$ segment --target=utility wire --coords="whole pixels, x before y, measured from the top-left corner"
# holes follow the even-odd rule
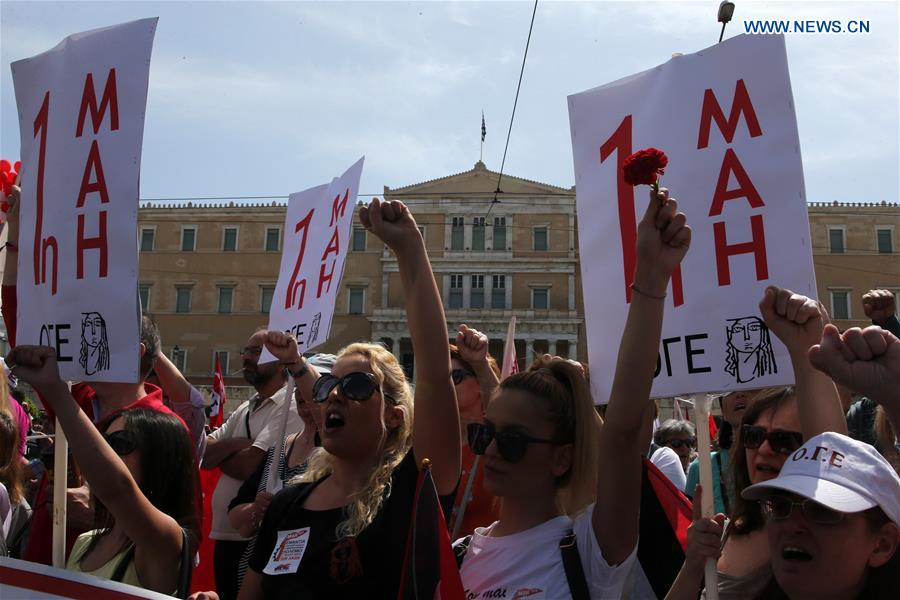
[[[496,195],[503,193],[500,185],[502,180],[505,163],[517,106],[522,81],[535,18],[538,0],[535,0],[524,53],[512,111],[502,160],[498,178],[497,185],[492,202],[485,216],[486,220],[495,204],[499,202]]]

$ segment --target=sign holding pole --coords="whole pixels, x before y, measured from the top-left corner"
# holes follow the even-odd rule
[[[55,347],[61,376],[64,380],[138,382],[140,311],[137,292],[138,254],[136,235],[141,154],[151,52],[157,21],[156,17],[71,35],[47,52],[11,64],[19,117],[22,165],[18,280],[18,343]]]

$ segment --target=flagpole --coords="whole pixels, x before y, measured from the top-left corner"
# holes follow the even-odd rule
[[[704,393],[694,395],[694,405],[698,445],[700,482],[703,490],[701,511],[704,518],[712,518],[714,510],[710,441],[709,425],[710,395]],[[708,600],[719,600],[718,587],[717,560],[713,558],[708,558],[705,564],[705,586]]]
[[[52,566],[65,569],[67,504],[68,466],[68,445],[65,433],[57,418],[56,423],[54,450],[53,505],[52,554]]]
[[[467,480],[466,486],[456,519],[451,537],[451,543],[457,538],[461,528],[466,510],[468,504],[472,498],[471,493],[474,482],[476,478],[480,460],[480,455],[476,455]]]

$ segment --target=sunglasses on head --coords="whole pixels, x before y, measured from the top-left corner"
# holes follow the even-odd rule
[[[125,430],[119,430],[111,433],[103,434],[107,443],[118,456],[125,456],[135,451],[138,446],[132,435]]]
[[[484,423],[472,423],[467,426],[467,435],[468,443],[473,452],[478,455],[483,455],[491,442],[496,440],[498,453],[506,461],[512,463],[519,462],[524,456],[527,451],[528,445],[532,443],[552,444],[557,445],[565,443],[560,441],[535,438],[521,432],[513,430],[509,431],[497,431],[494,425],[488,421]]]
[[[767,440],[774,451],[779,454],[788,455],[795,451],[802,446],[803,442],[802,434],[796,431],[778,430],[769,431],[762,427],[758,426],[745,424],[742,429],[742,439],[744,448],[757,449]]]
[[[451,375],[454,385],[459,385],[462,381],[468,377],[475,377],[474,373],[466,369],[454,369],[451,371]]]
[[[844,513],[829,508],[811,499],[807,498],[800,501],[794,501],[789,497],[781,495],[774,495],[761,502],[763,510],[767,517],[772,520],[783,520],[789,518],[795,506],[800,507],[804,517],[809,521],[820,524],[834,524],[839,522],[844,518]]]
[[[678,449],[682,447],[694,448],[696,444],[696,438],[684,439],[677,438],[666,441],[665,445],[673,449]]]
[[[379,383],[373,374],[364,372],[353,372],[339,378],[329,374],[324,374],[317,379],[313,387],[313,401],[317,403],[324,403],[334,388],[340,385],[340,391],[344,397],[351,400],[360,401],[368,400],[374,392],[380,389]],[[392,396],[382,391],[382,395],[392,402],[396,402]]]

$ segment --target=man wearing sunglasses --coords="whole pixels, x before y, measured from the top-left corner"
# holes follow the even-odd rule
[[[683,471],[687,473],[688,467],[695,454],[696,445],[695,428],[690,421],[670,419],[663,422],[654,435],[654,441],[659,445],[671,448],[679,457]]]
[[[213,517],[210,538],[216,540],[214,566],[217,589],[222,600],[236,598],[238,563],[249,541],[230,525],[227,514],[230,502],[237,494],[243,482],[253,474],[265,456],[267,449],[276,443],[280,424],[276,418],[285,402],[290,402],[286,435],[294,434],[302,429],[302,422],[297,412],[294,400],[286,397],[286,377],[284,369],[278,362],[258,364],[268,331],[261,328],[251,336],[241,353],[245,379],[257,392],[234,411],[220,428],[209,435],[202,465],[203,469],[221,468],[222,473],[212,498]]]

